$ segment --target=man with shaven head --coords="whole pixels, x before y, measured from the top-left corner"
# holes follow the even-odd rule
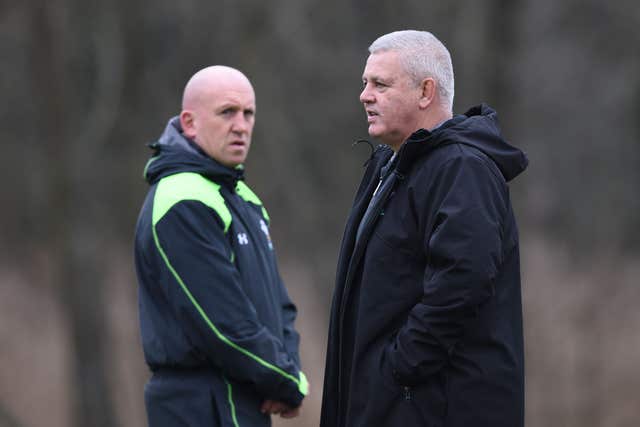
[[[458,427],[516,427],[524,425],[524,364],[518,235],[507,184],[527,167],[526,154],[506,142],[500,132],[495,111],[483,103],[460,115],[453,115],[454,76],[449,52],[433,34],[422,31],[400,31],[384,35],[372,43],[363,73],[360,100],[366,111],[369,135],[383,143],[371,155],[347,222],[339,257],[329,333],[321,421],[321,427],[419,426]]]
[[[135,261],[139,285],[140,325],[144,356],[153,375],[145,387],[145,403],[150,427],[191,426],[271,426],[271,413],[287,418],[296,417],[309,385],[301,369],[298,351],[299,336],[294,327],[296,308],[290,299],[280,277],[269,231],[269,216],[261,201],[244,181],[243,164],[249,151],[256,110],[254,90],[246,76],[236,69],[224,66],[212,66],[197,72],[185,86],[180,116],[171,119],[159,140],[150,145],[154,152],[143,172],[150,188],[138,218],[135,240]]]

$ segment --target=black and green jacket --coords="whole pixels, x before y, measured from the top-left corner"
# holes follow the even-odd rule
[[[174,118],[158,142],[151,145],[155,152],[145,170],[145,177],[151,186],[138,219],[135,241],[135,260],[139,283],[139,302],[141,334],[145,359],[152,371],[172,370],[176,371],[203,370],[214,372],[225,386],[212,392],[219,408],[229,407],[229,425],[256,425],[242,422],[241,413],[259,412],[259,405],[265,399],[273,399],[298,407],[307,391],[307,381],[300,369],[298,351],[299,337],[294,328],[296,309],[288,296],[279,274],[269,231],[269,217],[260,200],[244,182],[242,169],[229,169],[207,156],[192,142],[183,137]],[[243,402],[252,408],[242,408]]]

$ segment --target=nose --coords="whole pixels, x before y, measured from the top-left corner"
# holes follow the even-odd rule
[[[369,89],[369,84],[368,84],[366,85],[365,85],[359,97],[360,102],[364,104],[367,104],[373,102],[373,95],[371,91]]]
[[[242,112],[239,112],[234,118],[232,125],[232,131],[233,131],[239,134],[246,133],[250,131],[251,125],[250,120],[246,118]]]

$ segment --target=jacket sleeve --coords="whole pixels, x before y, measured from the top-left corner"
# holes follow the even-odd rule
[[[283,333],[284,345],[288,353],[294,361],[297,367],[301,369],[301,365],[299,355],[299,349],[300,337],[295,328],[295,322],[297,315],[297,308],[290,298],[282,280],[280,278],[280,285],[281,301],[283,324]]]
[[[240,276],[232,260],[233,254],[222,223],[214,210],[198,201],[181,201],[172,207],[153,228],[157,248],[165,264],[163,286],[187,337],[191,344],[227,376],[242,382],[252,383],[260,394],[266,398],[278,400],[295,407],[300,404],[307,390],[306,379],[284,344],[261,324],[254,307],[240,286]]]
[[[387,349],[396,380],[401,384],[412,385],[439,371],[445,363],[464,333],[466,327],[476,314],[479,307],[493,295],[493,282],[502,262],[503,254],[503,223],[508,207],[508,190],[497,169],[489,166],[486,160],[474,157],[456,157],[442,166],[432,184],[415,197],[425,223],[423,247],[427,261],[423,282],[423,295],[421,300],[410,312],[406,322],[397,333],[394,341]]]

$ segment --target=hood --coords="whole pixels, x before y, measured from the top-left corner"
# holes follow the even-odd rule
[[[193,172],[204,176],[218,183],[234,188],[237,181],[244,178],[242,164],[235,169],[224,166],[208,156],[193,142],[183,135],[177,115],[169,121],[163,133],[157,141],[148,145],[155,152],[145,166],[144,177],[150,184],[154,184],[164,177],[182,172]]]
[[[399,163],[408,168],[415,158],[424,153],[429,152],[442,146],[454,143],[469,145],[485,153],[498,167],[507,182],[512,180],[526,169],[528,162],[526,154],[521,150],[509,144],[502,136],[498,123],[496,111],[484,103],[470,109],[462,115],[457,115],[432,132],[422,129],[411,135],[401,150]]]

